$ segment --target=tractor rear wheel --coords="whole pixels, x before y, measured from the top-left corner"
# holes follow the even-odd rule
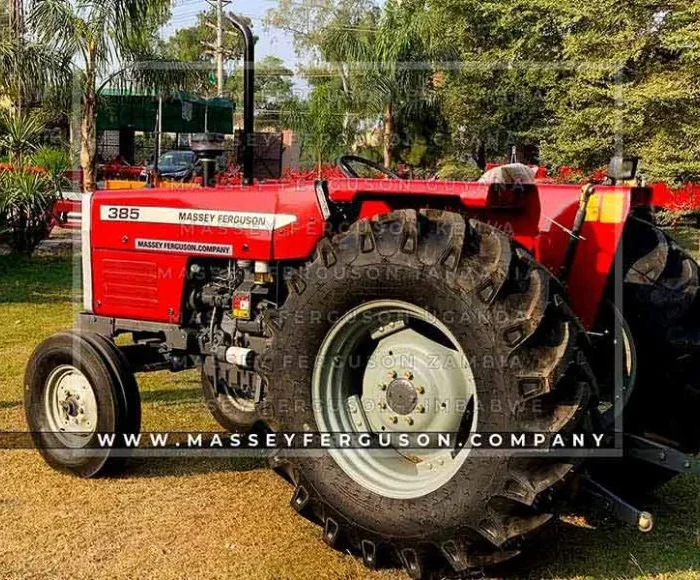
[[[135,379],[126,359],[112,341],[92,332],[73,331],[59,333],[48,338],[36,348],[29,360],[25,375],[25,414],[35,445],[48,464],[56,469],[87,478],[116,472],[125,465],[125,452],[98,446],[98,434],[130,435],[139,433],[141,418],[140,399]]]
[[[249,432],[258,420],[256,409],[256,403],[254,397],[247,393],[240,392],[237,386],[230,386],[222,382],[217,390],[211,376],[203,369],[201,375],[201,381],[205,402],[210,412],[219,425],[230,433]]]
[[[697,262],[664,232],[647,221],[633,217],[628,220],[624,234],[622,260],[624,269],[623,314],[631,329],[637,353],[637,373],[633,392],[624,416],[625,432],[642,436],[689,454],[700,453],[700,371],[700,275]],[[608,466],[606,478],[620,490],[639,493],[650,490],[672,478],[676,472],[633,460],[626,460],[620,464]]]
[[[475,432],[561,432],[579,428],[588,414],[593,379],[580,346],[583,333],[551,275],[499,230],[452,212],[406,210],[355,223],[347,233],[321,243],[313,263],[289,279],[290,295],[282,310],[268,321],[273,340],[260,366],[270,388],[261,414],[273,430],[289,432],[381,433],[457,432],[460,438]],[[452,452],[424,450],[407,453],[395,448],[378,451],[331,449],[296,454],[290,451],[276,457],[272,464],[296,486],[291,505],[303,515],[323,526],[323,538],[329,545],[360,554],[368,568],[383,563],[401,563],[412,577],[424,577],[432,570],[462,570],[494,564],[518,554],[521,540],[551,520],[551,498],[576,465],[565,458],[517,457],[506,451],[486,456],[459,445]]]

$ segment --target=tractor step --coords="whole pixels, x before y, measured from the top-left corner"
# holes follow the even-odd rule
[[[619,520],[637,528],[641,532],[646,533],[650,532],[654,526],[654,520],[652,515],[648,512],[641,510],[630,504],[618,496],[609,489],[600,483],[594,480],[589,475],[582,475],[579,479],[580,486],[579,491],[583,495],[595,505],[612,515]]]
[[[680,474],[688,474],[700,476],[700,459],[684,453],[664,444],[644,438],[639,436],[627,434],[625,437],[626,449],[626,455],[635,459],[661,467]]]

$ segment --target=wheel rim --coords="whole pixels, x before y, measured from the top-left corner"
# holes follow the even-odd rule
[[[96,432],[98,419],[98,409],[96,397],[93,388],[83,373],[72,365],[61,365],[53,370],[47,378],[44,400],[44,409],[50,431],[54,433],[62,442],[76,445],[76,439],[87,439]]]
[[[334,325],[324,340],[316,360],[312,382],[312,401],[317,428],[323,433],[472,433],[479,417],[475,382],[468,360],[458,342],[445,325],[426,310],[405,302],[389,300],[371,302],[351,310]],[[468,446],[454,453],[447,450],[405,450],[329,449],[330,455],[351,479],[372,492],[387,497],[402,499],[421,497],[438,489],[450,480],[461,467],[469,454]]]

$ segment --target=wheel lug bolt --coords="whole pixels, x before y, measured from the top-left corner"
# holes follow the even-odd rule
[[[398,422],[398,418],[395,416],[391,416],[390,418],[389,416],[389,421],[394,424],[396,424]]]
[[[395,379],[398,377],[398,373],[396,371],[392,371],[388,373],[389,378],[391,379]]]
[[[425,408],[423,405],[419,405],[416,407],[416,411],[419,413],[425,413]]]
[[[386,391],[387,389],[387,385],[385,384],[379,384],[378,386],[381,391]]]
[[[387,408],[387,404],[384,402],[380,402],[378,405],[379,408],[383,410]]]
[[[414,377],[413,373],[409,372],[406,372],[405,371],[404,376],[407,380],[412,380]]]
[[[407,417],[406,419],[406,423],[410,426],[414,424],[414,420],[411,417]]]
[[[419,394],[424,394],[425,392],[425,388],[422,386],[418,386],[416,389]]]

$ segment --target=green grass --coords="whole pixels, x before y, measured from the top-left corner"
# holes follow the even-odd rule
[[[72,258],[31,258],[11,256],[0,256],[0,329],[0,352],[4,361],[0,366],[0,411],[21,407],[23,374],[25,365],[35,347],[53,333],[73,326],[76,315],[82,307],[82,292],[80,286],[80,263]],[[198,372],[191,371],[174,375],[166,372],[149,374],[138,377],[144,403],[144,429],[155,430],[167,428],[173,430],[201,429],[214,430],[219,428],[204,410],[201,398]],[[24,424],[4,425],[0,420],[0,429],[24,429]]]
[[[192,492],[214,497],[222,504],[211,512],[231,518],[230,529],[248,530],[241,542],[262,533],[266,543],[251,550],[232,554],[218,549],[205,559],[182,548],[159,563],[158,576],[175,579],[195,564],[203,575],[213,576],[227,565],[230,577],[247,565],[260,577],[278,577],[371,578],[406,578],[399,572],[366,573],[352,558],[339,558],[320,541],[313,540],[318,532],[290,512],[287,486],[269,480],[266,471],[246,473],[226,462],[169,460],[140,461],[122,480],[70,484],[75,480],[59,479],[39,461],[34,453],[0,452],[0,571],[3,567],[3,542],[14,547],[13,569],[38,577],[52,566],[64,566],[56,542],[69,542],[60,538],[31,553],[33,559],[20,562],[25,545],[14,529],[4,529],[3,500],[19,507],[5,514],[23,530],[35,519],[33,507],[44,495],[52,498],[57,486],[80,489],[94,510],[105,510],[101,519],[80,524],[114,527],[130,526],[142,512],[146,514],[136,532],[144,535],[121,555],[125,558],[140,546],[155,546],[150,529],[180,525],[177,511],[150,507],[148,498],[168,496],[168,503],[184,500]],[[660,578],[677,580],[700,579],[700,480],[681,476],[657,492],[644,507],[656,516],[656,529],[646,536],[614,521],[577,518],[560,522],[545,532],[526,557],[513,565],[512,576],[535,578]],[[74,281],[78,270],[70,259],[36,259],[0,257],[0,430],[25,430],[21,401],[23,368],[34,347],[52,332],[71,327],[80,305],[80,292]],[[158,373],[138,376],[143,402],[144,430],[218,430],[201,400],[198,372],[194,371],[180,374]],[[44,504],[46,522],[65,517],[61,499]],[[686,247],[697,249],[697,231],[681,230],[678,237]],[[278,534],[269,508],[285,517],[285,534]],[[230,479],[242,482],[243,490],[230,489],[230,498],[219,493]],[[136,574],[152,555],[139,562],[135,555],[124,563]],[[299,549],[304,551],[303,564],[285,565]],[[200,521],[203,536],[215,521]],[[190,517],[196,517],[198,507],[184,504]],[[252,499],[253,487],[261,486],[260,495]],[[171,540],[159,539],[164,551]],[[219,541],[213,536],[202,549]],[[268,565],[259,563],[262,558],[273,558]],[[183,491],[168,495],[180,485]],[[238,502],[236,495],[249,493]]]
[[[666,229],[667,233],[673,237],[681,246],[694,255],[697,256],[700,248],[700,230],[691,227],[683,226],[684,227],[670,228]]]

